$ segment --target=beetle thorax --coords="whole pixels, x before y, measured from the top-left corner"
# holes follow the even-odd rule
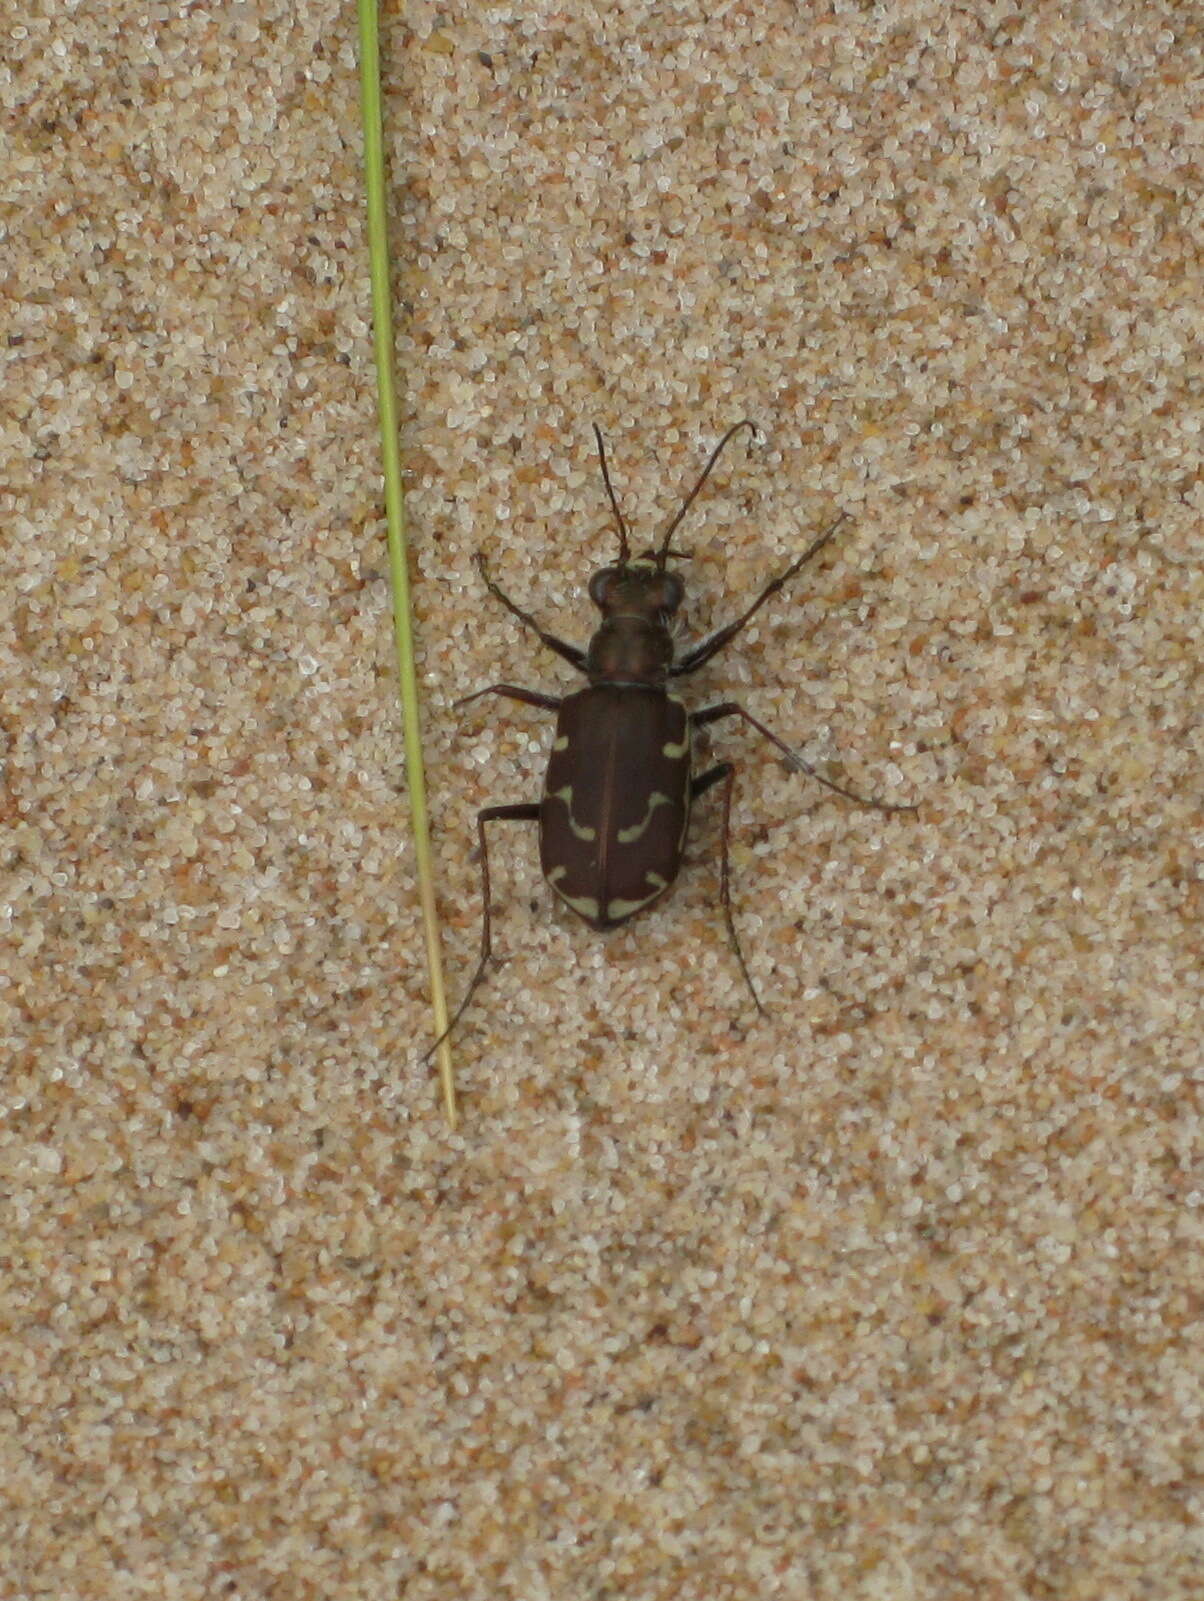
[[[588,647],[586,670],[591,683],[637,684],[660,688],[665,684],[674,653],[673,642],[668,630],[662,622],[630,614],[607,617],[593,636]]]

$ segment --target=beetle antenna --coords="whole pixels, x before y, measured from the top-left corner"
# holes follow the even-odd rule
[[[596,437],[603,478],[608,496],[615,516],[620,538],[619,566],[624,568],[628,565],[630,553],[628,531],[611,482],[606,457],[603,437],[597,423],[592,426]]]
[[[728,442],[742,429],[747,428],[755,439],[759,431],[751,420],[745,419],[732,426],[724,435],[713,451],[697,482],[685,500],[666,533],[658,555],[658,566],[663,571],[668,557],[672,553],[670,549],[671,538],[705,483]]]

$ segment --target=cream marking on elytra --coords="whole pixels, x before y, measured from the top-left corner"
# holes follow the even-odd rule
[[[577,838],[588,842],[596,839],[596,830],[590,826],[578,824],[572,813],[572,806],[573,792],[571,786],[565,786],[553,793],[551,798],[562,800],[566,807],[570,827],[572,832]]]
[[[645,874],[646,882],[655,886],[648,895],[636,900],[615,899],[607,904],[607,919],[617,920],[626,918],[652,901],[668,887],[668,881],[657,873],[650,871]]]
[[[568,748],[569,744],[569,738],[565,735],[560,735],[553,743],[552,749],[556,752],[562,751]]]
[[[547,874],[547,880],[563,901],[573,910],[585,918],[596,920],[599,915],[598,901],[591,897],[575,897],[569,895],[559,888],[558,880],[566,875],[567,869],[558,865]]]
[[[619,844],[629,844],[639,839],[647,829],[653,813],[658,807],[671,804],[669,797],[660,792],[654,791],[649,798],[644,818],[638,823],[624,829],[617,830],[616,837]],[[666,746],[666,755],[670,751]]]

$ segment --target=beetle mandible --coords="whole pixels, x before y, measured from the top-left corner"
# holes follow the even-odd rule
[[[481,551],[474,559],[489,593],[548,647],[588,677],[589,687],[561,698],[508,683],[494,683],[455,702],[458,707],[490,694],[557,712],[557,722],[541,800],[485,807],[477,815],[483,906],[481,951],[476,971],[445,1035],[455,1027],[485,975],[492,951],[487,824],[499,821],[538,821],[542,872],[562,902],[597,930],[614,929],[661,898],[679,874],[692,803],[716,785],[723,785],[720,897],[730,945],[757,1011],[764,1013],[735,929],[730,888],[729,837],[735,766],[724,760],[695,775],[692,768],[692,732],[728,717],[740,717],[784,754],[788,765],[851,801],[892,813],[917,809],[856,794],[822,775],[739,703],[727,700],[691,713],[668,686],[670,681],[696,671],[726,646],[773,595],[783,589],[828,543],[848,518],[842,512],[737,618],[676,656],[671,624],[684,599],[684,580],[667,566],[670,557],[689,559],[670,542],[729,441],[744,428],[756,437],[757,427],[746,418],[725,432],[657,548],[632,558],[628,529],[610,478],[602,433],[594,426],[603,478],[619,537],[618,560],[592,574],[587,592],[603,618],[585,651],[549,633],[495,584]]]

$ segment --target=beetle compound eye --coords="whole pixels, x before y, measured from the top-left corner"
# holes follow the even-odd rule
[[[670,573],[662,575],[656,598],[657,609],[665,613],[676,612],[681,605],[684,597],[684,584],[678,576]]]
[[[590,600],[600,609],[604,609],[614,583],[619,576],[619,570],[615,568],[604,568],[594,573],[589,581],[588,592]]]

